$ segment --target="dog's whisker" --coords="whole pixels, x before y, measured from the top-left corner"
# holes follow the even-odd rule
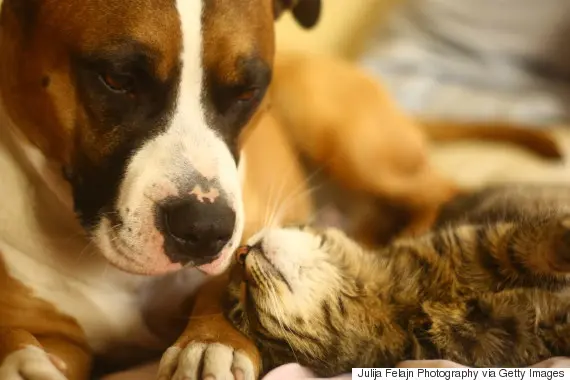
[[[72,244],[74,239],[79,238],[84,238],[86,237],[86,233],[84,231],[80,230],[63,237],[60,238],[54,237],[50,240],[54,241],[57,244],[68,244],[66,243]]]
[[[84,247],[79,253],[76,259],[78,263],[88,252],[89,252],[90,248],[94,245],[95,241],[91,239],[90,239],[86,245]]]
[[[96,241],[94,237],[89,235],[85,237],[87,238],[87,244],[84,245],[84,246],[79,253],[76,259],[78,263],[85,255],[88,255],[95,256],[96,254],[95,250],[91,250],[92,247],[96,245]]]
[[[110,227],[110,229],[112,232],[116,232],[117,231],[123,227],[123,224],[120,223]]]

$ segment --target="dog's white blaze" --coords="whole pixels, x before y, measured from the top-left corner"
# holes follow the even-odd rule
[[[239,178],[235,162],[227,146],[219,135],[207,125],[205,108],[201,100],[204,74],[202,62],[202,1],[177,0],[177,5],[180,15],[183,38],[183,48],[182,59],[183,67],[178,102],[170,133],[179,136],[183,142],[183,154],[190,162],[193,168],[206,178],[217,178],[222,188],[228,195],[230,203],[237,209],[240,220],[242,203]]]

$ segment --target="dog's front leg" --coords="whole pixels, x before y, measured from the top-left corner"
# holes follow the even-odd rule
[[[63,337],[42,336],[37,338],[28,331],[12,328],[0,328],[0,379],[5,380],[88,380],[91,366],[91,355],[84,349],[68,341]]]
[[[258,378],[261,364],[261,360],[258,350],[252,342],[238,331],[227,321],[222,312],[221,300],[228,283],[228,275],[223,275],[207,283],[197,294],[192,314],[185,330],[173,346],[168,349],[163,356],[160,364],[158,379],[163,380],[179,380],[220,379],[253,380]]]

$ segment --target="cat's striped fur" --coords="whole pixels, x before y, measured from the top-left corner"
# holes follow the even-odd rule
[[[356,367],[388,367],[407,359],[447,359],[471,366],[526,366],[555,355],[570,355],[570,188],[519,186],[489,189],[454,200],[445,207],[434,231],[418,238],[399,239],[384,249],[368,252],[337,230],[315,231],[308,227],[264,230],[252,239],[244,269],[236,265],[228,295],[227,316],[243,332],[254,340],[261,351],[265,370],[296,360],[322,376],[336,375]]]

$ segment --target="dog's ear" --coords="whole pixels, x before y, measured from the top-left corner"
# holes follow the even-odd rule
[[[296,21],[303,27],[307,29],[313,28],[319,21],[321,10],[321,0],[273,0],[275,19],[278,19],[284,11],[289,10],[291,11]]]

